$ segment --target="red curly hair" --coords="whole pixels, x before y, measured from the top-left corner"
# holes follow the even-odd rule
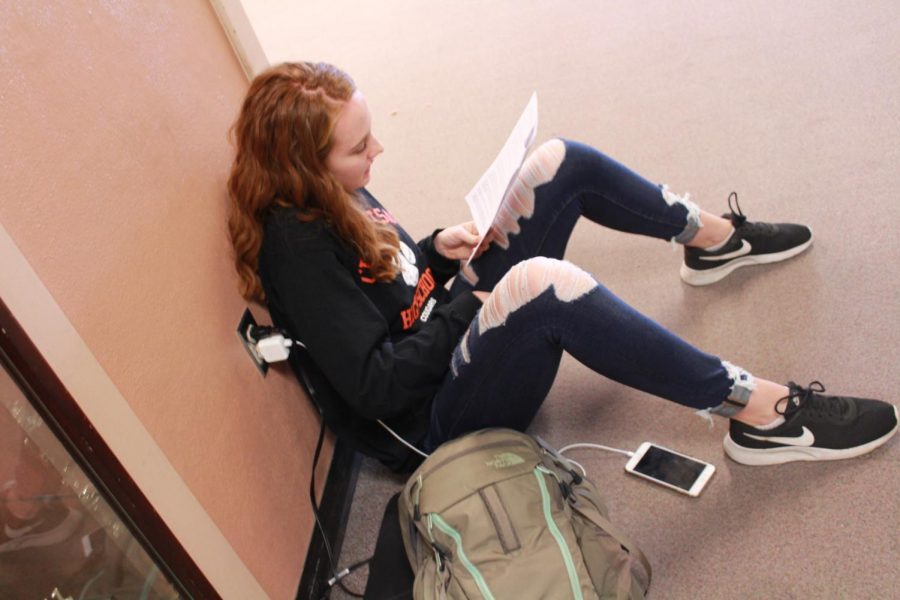
[[[358,200],[344,189],[326,167],[325,161],[332,147],[332,134],[339,113],[356,89],[353,81],[346,73],[328,63],[284,63],[271,68],[254,77],[231,133],[236,153],[228,181],[230,204],[228,226],[241,295],[248,300],[265,301],[265,296],[257,270],[266,213],[273,204],[298,207],[298,218],[304,221],[321,219],[331,225],[342,239],[367,263],[374,278],[380,281],[391,281],[399,272],[395,259],[399,243],[397,233],[393,228],[373,221],[365,215]]]

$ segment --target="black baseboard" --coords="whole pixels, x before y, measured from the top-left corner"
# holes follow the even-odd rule
[[[335,559],[339,561],[343,539],[357,481],[361,460],[360,455],[341,441],[337,441],[320,503],[319,516],[326,531]],[[328,587],[327,582],[332,574],[321,531],[314,526],[296,598],[300,600],[320,600]]]

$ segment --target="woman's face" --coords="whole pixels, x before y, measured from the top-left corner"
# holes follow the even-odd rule
[[[333,132],[332,148],[326,159],[326,166],[346,191],[352,192],[366,185],[370,178],[370,170],[375,157],[383,151],[383,147],[371,133],[371,115],[361,92],[356,91],[351,98],[345,103],[338,116]]]

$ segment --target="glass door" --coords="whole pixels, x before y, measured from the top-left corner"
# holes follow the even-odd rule
[[[121,598],[148,599],[171,599],[183,596],[160,570],[35,409],[5,366],[0,372],[0,598],[87,600]]]

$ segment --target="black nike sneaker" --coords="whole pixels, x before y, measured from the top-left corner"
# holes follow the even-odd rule
[[[825,387],[815,380],[806,389],[790,381],[789,386],[790,393],[776,404],[775,411],[784,416],[785,422],[773,429],[758,429],[733,419],[730,422],[730,430],[724,441],[724,448],[727,455],[737,462],[749,465],[769,465],[795,461],[837,460],[863,455],[882,445],[897,432],[898,412],[894,405],[877,400],[825,395]]]
[[[684,250],[684,260],[680,273],[681,277],[686,283],[696,286],[709,285],[722,279],[736,269],[744,266],[777,262],[785,260],[801,253],[812,244],[812,232],[808,227],[796,224],[749,222],[740,209],[736,193],[732,192],[728,199],[730,214],[721,215],[731,221],[735,230],[728,242],[720,249],[712,251],[686,246]]]

